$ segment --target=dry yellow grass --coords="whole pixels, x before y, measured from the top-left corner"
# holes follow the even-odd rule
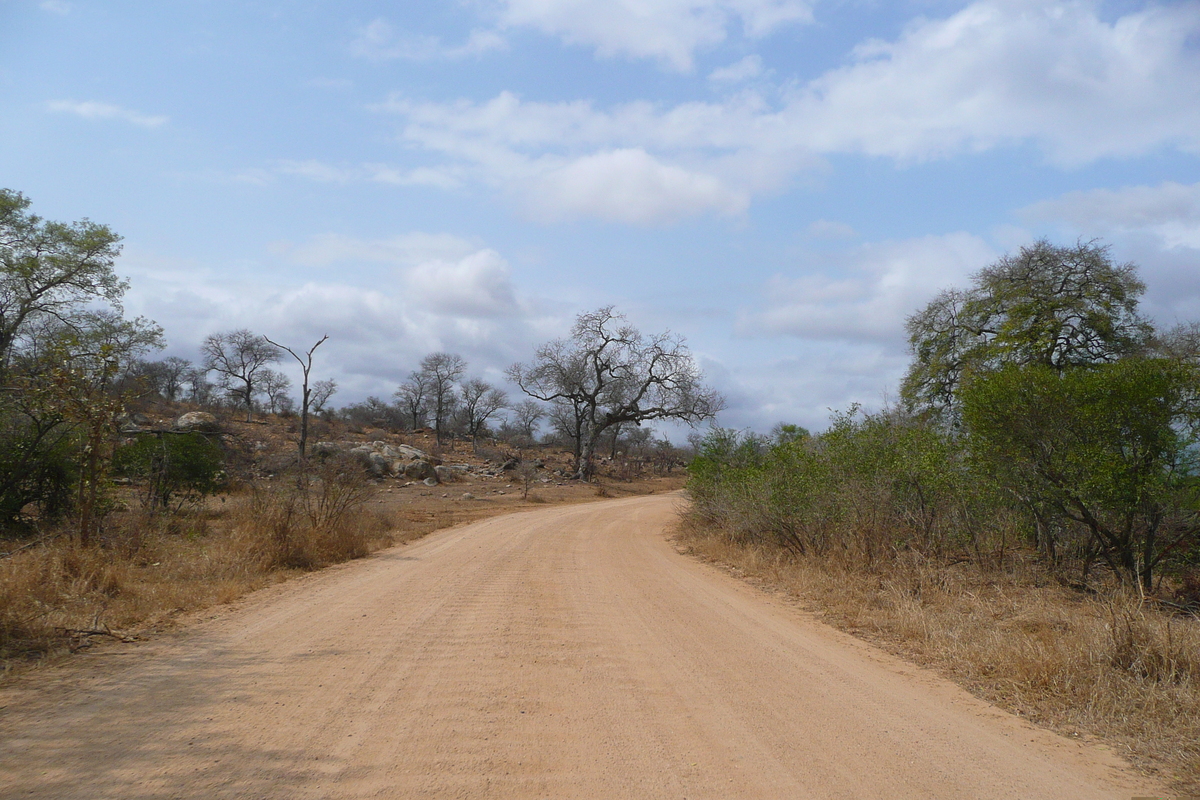
[[[377,510],[362,508],[373,490],[361,480],[351,485],[318,485],[308,493],[280,486],[211,501],[207,507],[169,516],[133,511],[114,516],[103,542],[86,547],[67,535],[29,547],[0,561],[0,662],[5,672],[89,645],[95,636],[134,636],[181,613],[225,603],[292,573],[365,555],[396,540],[387,517]]]
[[[131,495],[131,510],[111,516],[102,544],[85,548],[66,536],[31,546],[0,560],[0,675],[47,663],[109,635],[142,637],[185,613],[233,601],[250,592],[298,573],[369,554],[385,546],[415,540],[436,530],[541,504],[595,501],[595,487],[577,482],[541,484],[525,498],[502,478],[435,487],[367,482],[346,472],[339,481],[336,472],[317,481],[307,496],[295,490],[294,476],[245,484],[238,494],[209,499],[203,507],[172,515],[146,514]],[[607,496],[626,496],[678,489],[683,479],[677,476],[609,485]],[[472,489],[480,498],[470,501],[460,499],[464,489]],[[0,553],[23,544],[19,540],[0,545]]]
[[[1031,566],[985,573],[970,564],[948,565],[917,561],[895,563],[867,572],[827,562],[788,559],[779,553],[738,545],[685,524],[678,539],[685,549],[773,589],[786,591],[828,622],[941,672],[993,703],[1067,735],[1099,738],[1142,769],[1165,780],[1184,793],[1200,796],[1200,620],[1160,613],[1135,595],[1085,596],[1043,579]]]

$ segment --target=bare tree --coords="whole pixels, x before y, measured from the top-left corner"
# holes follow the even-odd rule
[[[190,401],[199,405],[209,405],[212,401],[214,384],[208,380],[208,370],[202,367],[194,367],[186,372],[183,379],[188,388],[187,396]]]
[[[474,444],[485,428],[487,421],[502,409],[508,407],[507,394],[482,379],[474,378],[463,383],[460,388],[460,414],[466,432]]]
[[[174,356],[163,359],[163,395],[169,400],[174,401],[178,399],[187,373],[193,366],[192,361]]]
[[[457,400],[455,384],[462,376],[467,366],[465,360],[457,354],[438,352],[426,356],[421,362],[420,373],[424,374],[428,382],[428,395],[433,405],[435,434],[439,445],[443,440],[446,428]]]
[[[291,379],[281,372],[269,369],[263,369],[259,382],[266,397],[269,413],[275,414],[279,408],[282,400],[292,385]]]
[[[613,425],[629,422],[636,424],[651,420],[674,419],[690,424],[713,418],[725,403],[718,393],[702,384],[702,375],[683,339],[668,332],[645,337],[624,318],[610,306],[579,315],[569,340],[555,340],[539,347],[531,364],[514,364],[507,374],[527,395],[542,401],[566,401],[580,416],[576,478],[589,480],[593,471],[592,460],[599,438]]]
[[[336,381],[332,379],[328,379],[315,382],[310,392],[310,411],[314,414],[321,414],[325,409],[327,404],[333,395],[337,392],[338,388]]]
[[[527,399],[513,407],[513,416],[512,425],[523,435],[532,440],[539,421],[546,417],[546,411],[542,404],[532,399]]]
[[[321,344],[328,340],[328,335],[324,335],[305,354],[303,358],[289,347],[266,339],[268,343],[289,353],[301,366],[303,378],[302,387],[301,412],[301,429],[299,445],[300,457],[302,465],[306,458],[309,414],[312,403],[312,393],[309,385],[313,354]],[[333,391],[330,391],[322,403],[326,402]]]
[[[245,404],[248,422],[252,420],[253,400],[261,391],[259,383],[263,370],[268,369],[268,365],[279,361],[281,357],[280,349],[264,337],[243,329],[207,336],[202,346],[204,369],[217,372],[220,385]]]
[[[409,377],[397,390],[394,395],[398,404],[411,422],[410,429],[414,430],[422,427],[428,413],[429,391],[430,377],[424,371],[414,371]]]

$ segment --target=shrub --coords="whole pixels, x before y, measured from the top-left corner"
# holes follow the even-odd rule
[[[145,480],[147,495],[151,507],[168,508],[173,498],[183,501],[199,498],[214,492],[221,486],[225,476],[225,458],[221,447],[199,431],[179,434],[143,434],[116,450],[112,461],[116,473]]]

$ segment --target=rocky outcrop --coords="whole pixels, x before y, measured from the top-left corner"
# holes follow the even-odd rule
[[[172,422],[172,429],[181,432],[218,432],[220,428],[217,418],[208,412],[195,411],[183,414]]]
[[[460,479],[475,469],[466,464],[443,465],[442,460],[415,447],[405,444],[395,445],[380,441],[366,443],[358,442],[334,442],[324,441],[313,444],[312,452],[315,456],[328,457],[340,454],[346,454],[360,461],[368,472],[375,477],[401,477],[414,482],[422,482],[429,485]]]

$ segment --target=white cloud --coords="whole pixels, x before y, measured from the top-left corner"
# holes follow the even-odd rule
[[[777,189],[798,166],[812,161],[770,118],[755,118],[753,109],[762,109],[762,100],[750,94],[721,104],[689,103],[661,112],[649,103],[635,102],[604,112],[586,102],[554,103],[526,102],[505,91],[486,103],[414,103],[395,96],[376,108],[404,117],[403,141],[444,154],[461,176],[481,180],[517,197],[523,207],[539,219],[584,216],[641,224],[654,224],[702,213],[736,214],[746,210],[751,194]]]
[[[479,251],[456,261],[434,260],[419,265],[408,270],[405,282],[412,295],[420,298],[426,306],[436,311],[454,316],[484,319],[511,315],[519,308],[511,282],[511,271],[507,262],[496,251],[488,249]]]
[[[387,397],[423,356],[438,349],[461,353],[470,363],[470,373],[498,380],[506,365],[528,357],[535,345],[566,329],[566,320],[541,315],[515,291],[508,262],[495,251],[449,235],[416,232],[381,240],[361,240],[334,234],[319,236],[299,246],[277,245],[272,250],[285,263],[328,268],[325,278],[293,281],[256,277],[262,270],[230,266],[219,268],[153,254],[131,245],[121,260],[121,271],[132,278],[125,304],[128,313],[144,315],[165,325],[169,353],[196,360],[201,340],[209,333],[245,326],[283,342],[308,345],[328,333],[331,341],[318,351],[317,366],[321,378],[332,377],[343,387],[335,402],[347,403],[371,394]],[[394,266],[393,278],[374,275],[367,286],[348,282],[362,272],[347,267],[368,262]]]
[[[383,164],[365,164],[354,166],[336,166],[312,159],[301,161],[280,161],[273,167],[276,173],[324,183],[346,183],[372,182],[406,186],[428,186],[445,189],[456,188],[461,182],[447,169],[437,169],[425,167],[406,170]]]
[[[1087,235],[1107,237],[1115,234],[1136,232],[1153,234],[1168,248],[1185,247],[1200,249],[1200,183],[1188,185],[1171,182],[1165,182],[1157,186],[1140,186],[1072,192],[1057,198],[1036,203],[1018,212],[1024,219],[1062,222]]]
[[[410,34],[397,30],[385,19],[377,18],[357,31],[357,35],[349,47],[353,55],[377,61],[384,61],[397,59],[419,61],[442,59],[452,60],[481,56],[491,51],[505,49],[507,44],[503,37],[495,31],[480,29],[472,30],[464,44],[456,46],[445,45],[439,37],[434,36]]]
[[[569,43],[595,48],[599,55],[607,57],[621,55],[636,58],[654,58],[675,71],[688,72],[693,68],[695,51],[725,42],[730,27],[740,21],[743,32],[749,37],[763,37],[784,24],[812,22],[811,3],[806,0],[502,0],[499,18],[503,27],[531,27]]]
[[[870,41],[855,49],[853,63],[771,96],[746,90],[716,102],[687,102],[666,108],[642,100],[602,109],[586,101],[549,103],[526,101],[507,91],[484,102],[417,103],[396,95],[375,107],[402,117],[401,141],[442,155],[446,164],[429,167],[423,182],[449,187],[462,180],[479,180],[519,196],[535,215],[544,216],[546,202],[538,193],[548,189],[566,217],[583,214],[630,221],[662,221],[699,213],[737,213],[755,196],[780,190],[802,170],[817,167],[826,154],[863,154],[909,161],[940,158],[1033,142],[1057,165],[1072,165],[1109,157],[1127,157],[1169,146],[1200,152],[1200,53],[1188,41],[1200,33],[1200,3],[1150,8],[1107,22],[1099,17],[1094,3],[981,0],[945,19],[917,20],[893,42]],[[695,2],[646,5],[516,0],[505,7],[513,19],[565,20],[569,12],[589,15],[611,7],[614,19],[640,8],[648,15],[723,16],[734,6]],[[643,213],[613,213],[633,192],[650,191]],[[731,79],[753,73],[759,63],[752,56],[713,75]],[[593,168],[618,161],[626,170],[603,182]],[[585,181],[577,192],[555,182],[555,175],[576,175]],[[744,19],[770,9],[773,5],[739,6]]]
[[[801,90],[791,107],[805,123],[807,144],[821,152],[855,152],[905,159],[933,158],[1021,141],[1034,141],[1058,164],[1080,164],[1102,157],[1137,155],[1162,146],[1200,147],[1200,54],[1189,43],[1200,31],[1200,4],[1153,6],[1108,23],[1099,18],[1094,1],[1044,3],[1038,0],[987,0],[973,4],[946,19],[916,21],[894,42],[870,41],[856,48],[854,64],[825,74]]]
[[[415,232],[382,239],[361,239],[338,234],[322,234],[296,246],[285,242],[273,244],[272,251],[291,262],[310,267],[349,267],[370,263],[394,266],[406,290],[404,296],[424,309],[455,316],[475,318],[491,318],[515,314],[519,308],[508,262],[496,251],[453,235]]]
[[[142,127],[153,128],[164,125],[169,121],[168,117],[161,115],[149,115],[110,104],[92,101],[79,102],[68,100],[50,101],[47,106],[49,110],[62,113],[71,113],[86,119],[116,119],[131,123]]]
[[[998,254],[981,239],[965,232],[865,245],[855,250],[843,268],[833,275],[815,274],[795,278],[776,275],[767,288],[768,307],[745,315],[741,323],[744,332],[786,334],[808,339],[883,342],[897,347],[905,340],[904,325],[906,318],[930,300],[939,290],[965,284],[970,275],[995,260]]]
[[[46,11],[61,16],[66,16],[72,11],[72,4],[61,0],[43,0],[39,3],[39,7]]]
[[[725,67],[716,69],[709,74],[708,79],[716,83],[737,83],[761,76],[764,72],[762,58],[756,54],[751,54],[736,62]]]
[[[711,211],[728,214],[744,212],[749,202],[747,195],[729,189],[713,176],[662,163],[640,149],[620,149],[581,157],[548,171],[534,181],[528,192],[528,201],[539,216],[548,219],[585,216],[633,224],[654,224]]]

